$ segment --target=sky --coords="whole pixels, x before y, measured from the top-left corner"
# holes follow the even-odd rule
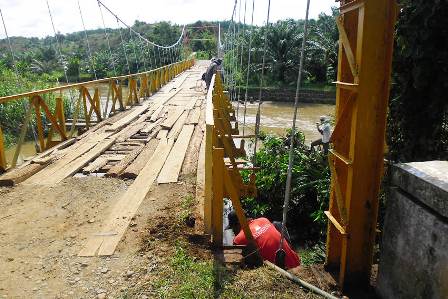
[[[170,21],[175,24],[185,24],[192,23],[198,20],[230,20],[235,0],[111,0],[102,0],[102,2],[121,18],[127,25],[132,25],[137,20],[149,23],[160,21]],[[0,0],[0,8],[4,17],[9,36],[43,37],[54,34],[49,15],[46,0]],[[83,30],[83,27],[78,6],[78,0],[48,0],[55,26],[57,32],[66,33]],[[305,17],[306,0],[271,0],[270,22],[274,22],[278,20],[287,18],[300,19]],[[79,0],[86,28],[91,29],[103,28],[99,7],[96,0]],[[335,0],[312,0],[310,6],[310,18],[316,18],[321,12],[330,13],[332,6],[336,6]],[[268,0],[255,0],[254,23],[260,26],[266,22]],[[252,0],[244,0],[238,0],[236,19],[244,19],[244,5],[247,1],[246,23],[250,23],[250,16],[252,9]],[[107,27],[112,28],[117,28],[117,23],[114,17],[103,8],[104,19]],[[0,39],[5,38],[4,29],[0,28]],[[239,11],[239,5],[241,1],[241,15]]]

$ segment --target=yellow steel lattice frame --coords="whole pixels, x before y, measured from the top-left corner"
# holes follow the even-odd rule
[[[41,151],[47,149],[68,138],[73,134],[81,105],[85,116],[86,127],[89,128],[92,124],[92,115],[95,114],[97,121],[100,121],[108,115],[101,115],[100,91],[97,86],[101,83],[108,83],[108,88],[106,107],[111,100],[111,114],[115,113],[118,105],[119,110],[125,110],[127,106],[131,106],[139,103],[141,99],[147,98],[151,94],[157,91],[170,80],[180,73],[193,66],[195,61],[194,57],[178,62],[152,70],[140,73],[108,78],[86,82],[66,85],[42,90],[38,90],[10,96],[0,97],[0,104],[6,104],[13,101],[22,100],[29,101],[35,112],[39,146]],[[64,90],[76,91],[79,95],[74,112],[74,117],[71,130],[67,135],[62,96]],[[59,95],[56,99],[56,109],[52,113],[44,100],[44,95],[58,93]],[[2,132],[0,127],[0,169],[3,170],[7,168],[5,156],[5,151]],[[51,125],[46,139],[43,121],[44,117],[41,112],[41,110]],[[126,98],[123,97],[123,92],[122,87],[127,80],[128,84],[128,93]],[[31,112],[29,112],[25,118],[25,122],[22,126],[27,126],[31,119]],[[60,140],[53,140],[54,132],[60,136]],[[23,142],[24,136],[21,136],[18,143]],[[23,129],[20,135],[24,135],[27,132]],[[90,93],[89,89],[94,91],[93,97]],[[14,167],[15,161],[12,162]]]
[[[240,167],[235,158],[245,156],[244,146],[236,148],[233,138],[233,134],[239,134],[236,124],[233,127],[231,121],[235,120],[235,112],[228,98],[224,92],[221,77],[215,75],[212,79],[206,101],[206,109],[205,182],[204,219],[204,224],[205,233],[211,234],[214,246],[219,247],[223,246],[223,199],[228,198],[231,200],[242,227],[250,246],[256,247],[255,243],[247,222],[240,200],[244,196],[256,196],[255,177],[253,171],[248,184],[244,184],[240,171],[243,170],[255,170],[251,168]],[[230,160],[226,163],[225,158]]]
[[[336,102],[336,124],[331,139],[333,147],[328,156],[332,177],[329,211],[325,212],[329,220],[327,235],[327,253],[326,266],[339,272],[339,284],[343,286],[369,282],[376,231],[379,187],[383,169],[383,154],[385,145],[384,141],[393,43],[393,28],[396,16],[396,3],[392,0],[341,0],[340,15],[337,19],[340,39]]]

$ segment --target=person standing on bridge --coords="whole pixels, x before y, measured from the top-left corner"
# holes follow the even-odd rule
[[[322,145],[323,147],[324,154],[328,154],[330,138],[331,136],[331,126],[329,120],[326,116],[322,115],[324,116],[320,116],[320,123],[316,123],[316,125],[317,129],[322,136],[322,137],[316,140],[311,143],[311,150],[313,150],[315,146]]]
[[[216,72],[220,72],[222,78],[222,59],[218,58],[212,58],[211,63],[204,74],[203,73],[203,78],[206,83],[206,87],[208,91],[213,76]]]

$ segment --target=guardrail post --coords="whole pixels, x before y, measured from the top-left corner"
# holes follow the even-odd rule
[[[5,151],[4,146],[3,135],[1,127],[0,128],[0,170],[1,172],[5,171],[7,167],[6,160]]]

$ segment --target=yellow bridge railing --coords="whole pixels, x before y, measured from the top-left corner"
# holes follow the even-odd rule
[[[117,110],[123,111],[128,107],[139,103],[141,99],[145,99],[158,90],[177,75],[194,65],[194,57],[185,60],[167,65],[153,70],[132,74],[61,86],[2,97],[0,97],[0,104],[5,104],[19,100],[29,100],[29,105],[21,130],[11,167],[15,166],[21,145],[24,141],[27,129],[30,122],[33,109],[35,113],[39,150],[43,151],[73,136],[80,113],[81,107],[83,110],[85,125],[87,129],[92,126],[94,117],[98,122],[117,112]],[[74,89],[78,96],[74,109],[70,132],[65,131],[67,126],[64,113],[63,91],[68,91],[72,94]],[[0,126],[0,171],[6,170],[7,166],[2,130]],[[51,111],[43,98],[45,94],[60,93],[56,97],[55,111]],[[101,105],[99,84],[108,84],[107,98],[103,114]],[[44,115],[50,124],[49,134],[45,134],[44,121]],[[123,95],[123,87],[127,85],[128,89],[127,95]],[[56,132],[61,138],[57,141],[53,139]],[[110,104],[110,113],[107,113]]]
[[[243,197],[256,196],[254,167],[244,167],[245,161],[237,158],[246,157],[246,153],[244,149],[244,141],[242,140],[239,147],[235,146],[234,138],[243,136],[238,136],[239,132],[235,116],[235,112],[227,96],[224,92],[221,77],[222,76],[216,75],[212,79],[206,100],[205,163],[205,185],[204,218],[205,233],[212,235],[213,244],[218,247],[223,246],[223,199],[227,198],[231,200],[246,237],[250,244],[254,245],[254,241],[241,205],[240,199]],[[248,185],[244,183],[241,173],[242,169],[252,171]]]

